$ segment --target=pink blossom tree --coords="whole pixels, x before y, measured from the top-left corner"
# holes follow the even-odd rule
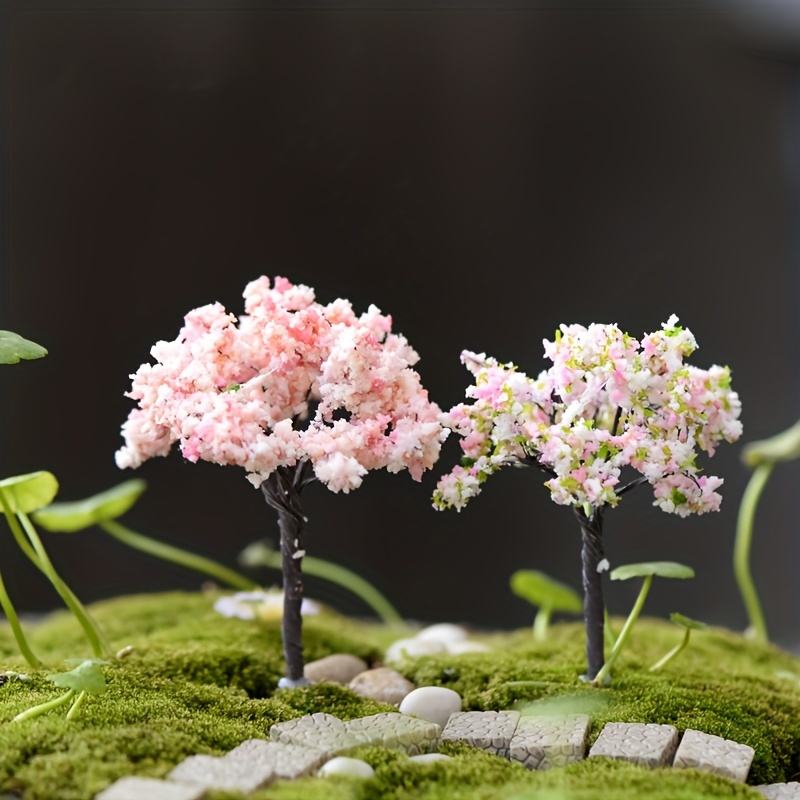
[[[654,504],[664,511],[684,516],[719,510],[721,478],[701,475],[696,462],[698,448],[712,457],[719,441],[734,442],[741,434],[739,397],[730,387],[730,368],[714,366],[707,370],[683,363],[698,347],[694,337],[673,314],[661,330],[645,335],[640,343],[613,324],[561,325],[553,341],[544,340],[544,353],[553,365],[534,378],[484,355],[464,350],[460,359],[476,378],[465,394],[474,402],[458,404],[442,417],[446,427],[461,436],[462,463],[440,479],[433,496],[435,509],[461,508],[481,491],[485,479],[506,465],[534,465],[550,477],[545,482],[556,504],[572,506],[582,532],[582,576],[587,644],[587,680],[593,680],[604,664],[604,611],[602,573],[608,567],[603,548],[603,513],[607,507],[615,507],[624,493],[647,481],[653,488]],[[630,480],[622,478],[625,470],[632,474]]]
[[[125,395],[138,402],[121,428],[125,442],[115,455],[119,468],[136,468],[151,457],[167,455],[176,442],[185,459],[241,466],[250,482],[261,490],[266,501],[277,513],[281,539],[284,604],[282,633],[287,671],[282,687],[304,684],[301,605],[303,596],[304,516],[299,493],[310,482],[316,479],[335,492],[347,493],[359,487],[368,471],[383,468],[394,474],[406,469],[416,482],[436,461],[448,430],[441,425],[441,409],[430,401],[413,366],[419,358],[403,336],[391,332],[391,319],[373,305],[358,317],[347,300],[338,299],[327,305],[316,303],[313,289],[277,276],[272,286],[267,276],[248,283],[244,293],[246,313],[238,319],[217,302],[189,311],[176,341],[160,341],[150,350],[156,364],[143,364],[132,377],[132,389]]]

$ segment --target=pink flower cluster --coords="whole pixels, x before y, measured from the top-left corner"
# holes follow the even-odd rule
[[[440,479],[433,497],[435,509],[461,508],[480,491],[486,478],[505,465],[536,462],[554,477],[545,481],[556,504],[579,506],[617,505],[622,468],[633,467],[653,486],[656,506],[681,516],[718,510],[721,498],[717,491],[723,479],[700,475],[696,465],[697,447],[712,456],[719,441],[735,442],[742,433],[740,397],[730,389],[730,370],[716,365],[706,371],[683,363],[698,346],[690,331],[679,326],[675,314],[661,328],[637,341],[614,325],[562,325],[552,341],[544,340],[544,352],[553,365],[534,379],[483,354],[464,351],[460,359],[475,376],[475,383],[465,394],[475,402],[455,406],[443,417],[445,426],[461,435],[462,464]]]
[[[338,493],[357,488],[368,470],[383,468],[395,473],[407,468],[415,481],[438,460],[441,444],[450,431],[441,425],[441,409],[429,400],[413,367],[419,358],[403,336],[391,333],[391,319],[374,306],[358,317],[347,300],[338,299],[326,306],[317,303],[312,289],[277,276],[273,285],[263,276],[245,287],[245,313],[238,321],[217,302],[189,311],[176,341],[160,341],[150,350],[156,364],[143,364],[132,377],[132,390],[125,395],[138,402],[121,429],[126,444],[115,455],[119,468],[136,468],[149,457],[166,456],[176,441],[185,459],[243,466],[249,479],[256,487],[280,466],[292,466],[303,460],[311,461],[316,478]]]

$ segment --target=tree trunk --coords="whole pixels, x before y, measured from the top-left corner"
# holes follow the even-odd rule
[[[267,503],[277,511],[281,542],[282,569],[284,600],[282,619],[282,637],[287,676],[278,684],[282,687],[305,685],[302,633],[302,604],[303,598],[302,557],[304,553],[304,524],[306,520],[302,510],[299,494],[306,482],[307,462],[302,462],[292,467],[280,467],[260,485]]]
[[[587,517],[583,509],[575,507],[575,513],[581,527],[582,537],[582,579],[584,594],[584,616],[587,641],[586,647],[587,659],[587,667],[586,680],[593,680],[604,664],[604,625],[605,607],[603,598],[602,573],[598,571],[598,567],[604,556],[602,537],[602,507],[591,508],[591,514]]]

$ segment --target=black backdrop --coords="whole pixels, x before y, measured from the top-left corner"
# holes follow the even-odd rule
[[[140,531],[236,565],[236,554],[254,539],[277,535],[275,517],[240,469],[184,462],[177,453],[122,473],[113,463],[123,421],[134,404],[123,395],[155,340],[174,338],[188,309],[215,300],[240,313],[244,284],[263,273],[314,286],[320,303],[347,296],[359,312],[374,302],[419,351],[422,382],[442,408],[461,401],[470,376],[458,361],[462,348],[485,351],[532,374],[545,367],[541,342],[562,322],[615,322],[635,336],[658,328],[674,311],[699,339],[694,364],[728,363],[743,404],[744,438],[704,463],[706,473],[724,476],[722,511],[684,520],[653,509],[648,488],[638,489],[606,516],[606,547],[612,566],[646,559],[673,559],[695,567],[695,580],[655,584],[644,613],[663,616],[674,611],[741,630],[747,622],[731,568],[738,501],[751,473],[739,461],[743,443],[779,432],[798,419],[798,363],[795,70],[791,54],[738,17],[700,9],[409,8],[178,8],[164,4],[38,8],[32,2],[4,9],[2,326],[47,346],[47,358],[2,369],[0,475],[50,469],[60,480],[59,500],[79,499],[138,475],[149,489],[123,522]],[[348,566],[378,585],[408,618],[510,628],[530,624],[534,610],[509,592],[508,577],[517,568],[536,568],[579,587],[579,533],[570,511],[553,503],[535,471],[504,470],[464,512],[435,512],[429,500],[437,478],[453,464],[459,449],[453,436],[434,470],[418,485],[406,474],[371,473],[357,492],[337,496],[316,483],[305,491],[309,554]],[[50,556],[75,591],[87,602],[122,593],[200,586],[203,577],[134,552],[93,529],[73,537],[43,534]],[[774,639],[795,646],[799,541],[792,504],[799,468],[791,462],[775,471],[759,511],[752,563]],[[0,569],[19,611],[37,612],[61,605],[49,585],[21,556],[7,531],[0,538]],[[369,611],[344,589],[309,578],[307,593],[354,615]],[[607,584],[611,612],[626,614],[638,589],[631,582]],[[271,585],[279,574],[265,571],[254,576]]]

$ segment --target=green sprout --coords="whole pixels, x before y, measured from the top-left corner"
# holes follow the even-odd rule
[[[354,593],[370,606],[379,618],[386,624],[396,624],[404,621],[401,615],[384,595],[368,581],[351,570],[326,560],[308,556],[303,557],[303,570],[306,574],[321,578],[340,585]],[[282,566],[282,554],[273,548],[268,540],[260,540],[246,547],[239,555],[239,562],[249,567],[263,566],[268,568],[280,570]]]
[[[71,720],[75,715],[88,694],[97,695],[105,692],[107,687],[104,675],[99,665],[108,662],[98,659],[83,660],[71,671],[47,675],[47,679],[60,688],[67,688],[67,692],[52,700],[32,707],[14,717],[11,722],[19,722],[33,718],[49,712],[72,701],[66,716],[66,720]]]
[[[513,593],[531,603],[539,609],[534,619],[533,628],[533,638],[537,641],[545,641],[552,613],[557,612],[581,613],[583,606],[581,597],[570,587],[537,570],[518,570],[510,577],[510,586]]]
[[[96,656],[101,657],[108,651],[108,645],[101,631],[82,604],[58,574],[48,556],[39,536],[28,515],[49,504],[58,491],[58,482],[51,473],[44,471],[32,473],[0,480],[0,506],[15,539],[23,552],[51,583],[83,629]],[[40,667],[42,663],[32,652],[27,642],[12,603],[0,578],[0,604],[5,612],[15,638],[22,654],[31,666]]]
[[[694,620],[678,613],[672,613],[669,618],[673,623],[685,629],[685,633],[681,642],[672,649],[657,662],[649,668],[649,672],[655,672],[662,668],[676,657],[689,643],[691,632],[693,630],[701,631],[706,629],[707,627],[704,623]]]
[[[765,619],[752,576],[749,563],[756,509],[767,482],[777,462],[794,460],[800,457],[800,420],[788,429],[768,439],[749,443],[742,450],[742,462],[755,469],[742,496],[737,522],[734,551],[734,573],[750,623],[749,633],[754,640],[767,644],[769,640]]]
[[[147,486],[145,480],[133,479],[124,482],[110,489],[80,501],[53,503],[38,511],[34,516],[37,523],[50,532],[63,533],[77,532],[95,525],[127,545],[153,556],[208,575],[231,587],[244,590],[251,590],[259,588],[255,582],[235,571],[209,558],[195,554],[138,533],[118,522],[117,518],[126,513],[136,502]]]
[[[603,666],[591,682],[592,686],[601,686],[610,676],[610,670],[617,658],[629,636],[631,630],[641,611],[649,591],[654,576],[669,578],[684,579],[694,577],[694,570],[689,567],[673,562],[645,562],[621,566],[611,571],[610,576],[611,580],[626,580],[631,578],[640,577],[644,578],[643,584],[636,601],[613,647],[610,655]]]
[[[0,330],[0,364],[15,364],[22,360],[31,360],[44,357],[48,351],[43,347],[12,332],[8,331]]]

